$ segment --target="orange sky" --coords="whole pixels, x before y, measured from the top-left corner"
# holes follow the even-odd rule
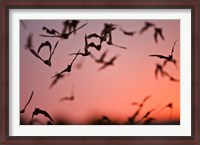
[[[128,48],[127,50],[108,45],[104,43],[100,52],[97,51],[91,47],[91,51],[98,59],[105,50],[108,50],[108,54],[104,60],[108,60],[114,56],[119,55],[114,64],[101,71],[96,71],[102,64],[97,64],[89,56],[84,58],[80,56],[76,59],[70,75],[61,80],[51,89],[49,87],[52,81],[51,77],[57,72],[61,71],[70,63],[74,56],[68,55],[84,48],[84,34],[100,33],[103,28],[105,22],[117,24],[121,27],[128,31],[139,31],[144,25],[145,20],[91,20],[87,21],[83,20],[80,22],[79,26],[87,22],[88,24],[77,32],[76,35],[72,35],[66,40],[62,40],[58,38],[48,38],[40,37],[39,34],[46,34],[42,29],[43,26],[61,31],[63,27],[62,20],[24,20],[27,30],[20,25],[20,111],[28,100],[33,89],[34,95],[25,113],[20,115],[30,121],[33,112],[36,107],[48,111],[54,120],[62,119],[70,121],[73,124],[86,124],[92,118],[101,118],[103,114],[107,116],[112,120],[118,120],[123,123],[137,110],[138,106],[132,106],[130,102],[140,102],[148,95],[152,96],[145,104],[137,119],[139,120],[146,112],[155,107],[158,107],[150,116],[156,119],[155,122],[168,121],[170,114],[170,109],[168,108],[158,114],[158,112],[161,108],[169,103],[173,103],[173,107],[172,120],[179,121],[180,117],[180,83],[171,81],[166,77],[162,78],[160,74],[156,80],[154,74],[156,63],[162,64],[163,60],[154,57],[149,57],[150,54],[160,54],[168,56],[171,52],[174,41],[177,40],[174,52],[174,57],[177,61],[178,67],[176,68],[171,62],[166,65],[165,70],[175,78],[180,79],[180,24],[179,20],[149,20],[158,27],[162,28],[165,41],[158,38],[158,43],[156,44],[153,37],[154,33],[153,27],[142,34],[137,34],[133,37],[124,35],[118,28],[113,31],[113,42]],[[33,46],[36,51],[40,44],[48,40],[54,46],[57,40],[59,40],[58,46],[52,59],[52,66],[50,67],[34,57],[29,51],[24,48],[29,33],[33,33]],[[70,96],[72,87],[74,87],[75,100],[71,101],[60,102],[59,99],[64,96]],[[44,49],[40,52],[42,57],[47,58],[49,53],[48,49]],[[84,59],[82,69],[77,69],[75,65]],[[46,118],[40,115],[33,117],[40,119],[43,123]],[[98,43],[98,39],[89,40]]]

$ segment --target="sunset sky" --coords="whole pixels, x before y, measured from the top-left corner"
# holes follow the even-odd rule
[[[27,121],[30,121],[35,108],[39,108],[48,112],[55,122],[59,120],[65,120],[73,124],[86,124],[92,119],[100,119],[103,115],[107,116],[112,120],[116,120],[122,123],[126,122],[128,117],[131,117],[138,108],[138,106],[131,105],[132,102],[141,102],[146,96],[150,95],[151,97],[145,104],[136,120],[140,120],[143,115],[148,111],[156,107],[158,108],[149,116],[157,119],[153,122],[169,121],[170,109],[168,108],[158,113],[161,108],[170,103],[173,103],[172,121],[180,121],[180,82],[176,82],[170,81],[165,75],[164,79],[159,73],[157,80],[154,73],[157,63],[163,64],[163,60],[156,57],[148,57],[152,54],[159,54],[167,56],[171,53],[171,49],[176,39],[177,41],[174,50],[174,57],[177,61],[177,67],[172,63],[168,63],[163,69],[179,81],[180,77],[180,20],[149,20],[149,22],[154,23],[158,28],[162,28],[165,41],[158,37],[158,44],[154,40],[154,27],[150,28],[142,34],[137,33],[133,36],[124,35],[118,28],[122,28],[127,31],[134,31],[139,32],[147,20],[81,20],[78,27],[86,23],[88,24],[77,31],[75,35],[73,34],[67,39],[41,37],[39,34],[48,34],[42,30],[43,26],[62,32],[64,20],[22,20],[26,25],[25,29],[21,22],[20,29],[20,110],[22,110],[29,98],[32,91],[34,91],[33,97],[30,103],[27,107],[25,113],[19,115]],[[114,66],[108,66],[105,70],[97,71],[102,65],[97,63],[89,56],[83,57],[79,55],[74,62],[71,73],[65,73],[65,77],[59,81],[54,87],[50,88],[50,84],[54,80],[50,78],[68,66],[75,56],[69,54],[77,52],[80,48],[83,53],[85,43],[84,36],[93,33],[100,34],[104,27],[104,23],[110,23],[117,24],[117,28],[112,33],[113,43],[127,47],[127,49],[118,48],[114,46],[110,46],[103,42],[100,52],[93,48],[88,48],[95,57],[99,58],[104,51],[109,50],[104,61],[108,61],[114,56],[119,56],[114,62]],[[31,34],[33,34],[33,48],[36,52],[41,43],[48,41],[51,43],[52,47],[59,41],[58,45],[52,58],[52,66],[50,67],[44,64],[43,62],[32,55],[29,50],[25,49],[27,38]],[[67,101],[59,102],[62,97],[71,95],[72,87],[75,97],[74,101]],[[40,56],[46,60],[49,55],[49,51],[47,47],[41,50]],[[41,115],[37,115],[36,118],[45,124],[48,119]],[[93,38],[87,41],[92,42],[99,43],[98,38]],[[79,62],[83,62],[83,66],[80,69],[76,67]]]

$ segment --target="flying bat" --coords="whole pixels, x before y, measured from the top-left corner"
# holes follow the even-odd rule
[[[154,35],[154,39],[157,44],[158,42],[158,37],[159,35],[161,39],[164,40],[165,40],[164,36],[163,35],[162,29],[160,28],[155,28],[154,31],[155,29]]]
[[[140,34],[141,34],[146,31],[151,27],[154,27],[156,25],[154,24],[149,22],[145,22],[145,26],[141,28],[143,29],[140,30]]]
[[[42,110],[38,108],[35,108],[35,109],[32,115],[32,120],[34,116],[40,114],[41,114],[48,118],[53,122],[53,120],[50,115],[49,115],[47,111]]]

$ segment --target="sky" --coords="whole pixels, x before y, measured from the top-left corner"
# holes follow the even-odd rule
[[[148,56],[154,54],[160,54],[166,56],[170,54],[175,40],[177,40],[174,49],[173,57],[177,60],[177,66],[170,62],[163,69],[176,79],[180,79],[180,20],[81,20],[78,27],[86,23],[88,24],[77,31],[75,35],[73,34],[67,39],[41,37],[40,34],[48,34],[42,29],[44,25],[50,29],[54,29],[61,32],[63,28],[63,20],[23,20],[25,27],[21,23],[20,28],[20,110],[22,110],[30,97],[32,91],[34,91],[33,96],[24,113],[20,113],[20,117],[26,120],[26,123],[30,121],[35,108],[39,108],[48,112],[55,122],[63,119],[73,125],[87,124],[92,119],[101,119],[103,115],[108,117],[112,120],[116,120],[122,124],[127,121],[128,117],[132,116],[139,107],[136,105],[131,105],[132,102],[141,102],[147,95],[151,96],[145,103],[136,120],[140,120],[145,113],[151,109],[156,108],[149,116],[155,119],[153,123],[168,122],[170,115],[170,107],[160,111],[163,107],[170,103],[173,103],[172,117],[170,121],[175,122],[180,121],[180,82],[171,81],[167,76],[163,77],[159,74],[157,80],[155,77],[156,64],[163,64],[164,59]],[[53,80],[51,77],[64,69],[70,64],[74,57],[71,53],[76,53],[80,48],[83,53],[85,43],[84,36],[94,33],[100,34],[104,27],[104,23],[109,23],[116,24],[116,29],[112,31],[112,35],[113,43],[128,48],[124,49],[109,45],[104,41],[100,52],[93,48],[88,48],[94,56],[98,59],[107,49],[108,53],[105,57],[105,61],[109,61],[114,56],[118,56],[113,66],[109,66],[99,72],[98,70],[103,64],[98,64],[89,56],[83,57],[79,55],[73,64],[71,73],[65,73],[65,77],[57,82],[57,84],[50,89],[50,85]],[[40,60],[33,56],[27,48],[26,50],[27,38],[32,33],[32,40],[33,48],[36,52],[41,43],[49,41],[53,47],[59,40],[56,50],[52,57],[52,67],[46,65]],[[165,39],[158,38],[158,44],[154,39],[154,29],[153,27],[141,34],[139,32],[144,26],[146,21],[153,23],[156,27],[161,28]],[[46,60],[49,56],[49,49],[46,47],[40,51],[40,56]],[[45,124],[48,119],[42,115],[35,115],[34,118],[38,120],[39,124]],[[72,89],[75,97],[73,101],[59,101],[62,97],[71,95]],[[120,28],[129,31],[134,31],[137,33],[133,36],[128,36],[121,32]],[[98,38],[92,38],[87,41],[99,44]],[[79,63],[83,64],[81,68],[76,67]]]

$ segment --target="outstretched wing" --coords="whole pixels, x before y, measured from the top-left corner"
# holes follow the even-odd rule
[[[52,47],[50,42],[48,41],[47,41],[43,43],[42,42],[38,49],[38,52],[36,53],[39,53],[41,49],[45,46],[49,46],[50,52],[51,54],[51,47]]]
[[[99,61],[104,62],[104,59],[108,52],[108,50],[106,50],[101,56],[99,60]]]
[[[152,55],[148,55],[152,57],[157,57],[161,59],[168,59],[168,57],[162,55],[158,55],[154,54]]]
[[[86,37],[89,39],[95,37],[96,38],[100,38],[100,36],[98,34],[94,33],[91,34]]]
[[[78,52],[77,52],[75,57],[72,61],[70,65],[72,65],[77,57],[80,53],[80,49],[81,50],[80,48]]]
[[[41,110],[40,109],[39,113],[44,115],[44,116],[48,118],[53,122],[53,120],[50,115],[49,115],[47,111]]]
[[[82,28],[86,25],[88,24],[86,23],[84,24],[78,28],[68,33],[68,35],[70,35],[75,32]]]
[[[171,55],[173,55],[175,45],[177,41],[176,39],[175,41],[172,48]]]
[[[145,102],[152,96],[149,95],[145,97],[142,102],[144,103]]]
[[[154,26],[154,24],[149,22],[145,22],[145,26],[141,28],[143,29],[140,30],[140,34],[141,34],[147,30],[148,29],[150,29],[148,28]]]
[[[30,102],[33,96],[34,92],[33,90],[31,94],[31,95],[23,110],[20,111],[20,113],[24,113],[27,106]]]
[[[43,61],[44,61],[35,51],[34,49],[29,49],[32,54],[36,57]]]

